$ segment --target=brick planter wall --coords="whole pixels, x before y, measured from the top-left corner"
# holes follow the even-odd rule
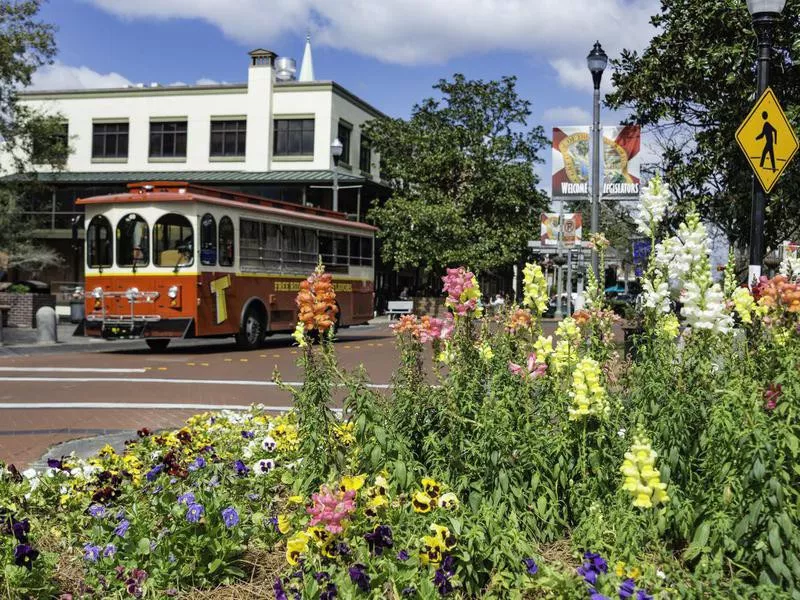
[[[44,306],[49,306],[55,308],[55,296],[48,294],[36,294],[0,293],[0,305],[7,305],[12,307],[7,314],[7,322],[3,322],[3,326],[10,327],[21,327],[32,328],[36,326],[35,317],[37,310]]]

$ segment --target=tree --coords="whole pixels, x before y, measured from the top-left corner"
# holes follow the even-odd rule
[[[52,263],[51,257],[42,262],[49,254],[37,246],[31,239],[32,228],[26,219],[19,200],[31,191],[36,184],[34,179],[25,176],[33,164],[47,165],[55,169],[62,168],[69,152],[69,141],[63,136],[60,115],[49,115],[34,112],[19,103],[18,90],[30,85],[36,69],[51,62],[55,54],[54,27],[37,19],[43,0],[0,0],[0,132],[5,156],[10,159],[9,169],[0,183],[0,254],[10,256],[9,262],[13,265],[39,265]]]
[[[629,121],[666,132],[661,164],[670,184],[684,205],[696,204],[702,216],[715,223],[724,231],[731,242],[744,248],[749,240],[752,171],[734,139],[735,131],[754,103],[756,88],[755,76],[757,47],[749,13],[744,2],[725,0],[662,0],[660,12],[650,20],[659,31],[641,54],[626,50],[612,64],[615,90],[605,98],[611,108],[629,108],[633,115]],[[771,83],[796,130],[800,119],[800,1],[789,0],[775,34]],[[793,192],[800,187],[800,161],[796,160],[785,172],[772,194],[767,206],[765,236],[766,244],[773,249],[782,240],[795,238],[800,230],[800,196]]]
[[[523,254],[528,240],[538,227],[538,215],[546,205],[545,195],[537,189],[538,179],[532,168],[541,160],[537,154],[548,144],[541,127],[527,128],[527,121],[531,113],[529,101],[520,98],[515,89],[516,77],[504,77],[498,81],[467,80],[457,73],[452,81],[442,80],[432,87],[440,92],[441,99],[429,98],[414,106],[409,120],[384,118],[370,122],[365,132],[380,155],[382,175],[391,183],[393,194],[386,203],[371,208],[370,217],[380,229],[383,260],[395,268],[420,267],[427,271],[439,271],[449,265],[462,264],[480,272],[514,264]]]

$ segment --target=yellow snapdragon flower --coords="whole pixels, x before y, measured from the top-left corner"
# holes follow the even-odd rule
[[[658,331],[664,338],[673,339],[679,335],[680,329],[679,321],[676,315],[671,313],[658,320]]]
[[[486,341],[478,347],[479,357],[485,362],[489,362],[494,357],[494,353],[490,345]]]
[[[624,477],[623,488],[630,493],[633,498],[633,506],[640,508],[651,508],[656,505],[669,501],[669,497],[666,491],[667,485],[660,480],[660,473],[654,464],[658,454],[652,449],[649,439],[641,436],[635,436],[630,451],[625,453],[623,463],[620,469]]]
[[[756,309],[756,304],[749,290],[744,287],[737,287],[732,294],[731,298],[732,298],[734,304],[734,308],[743,323],[748,324],[752,324],[752,314]]]
[[[553,340],[552,336],[545,337],[540,335],[534,343],[534,353],[535,353],[537,362],[546,363],[549,356],[553,354],[554,350],[553,345]]]
[[[305,325],[301,320],[297,324],[295,329],[292,334],[292,337],[299,347],[304,348],[308,346],[307,341],[305,335]]]
[[[572,383],[572,388],[569,393],[572,400],[573,406],[568,409],[570,420],[578,420],[593,415],[600,417],[606,416],[610,411],[605,391],[600,382],[600,367],[598,362],[590,358],[584,358],[577,365],[573,372]]]
[[[536,264],[527,263],[523,270],[523,305],[530,308],[540,317],[547,310],[549,302],[547,291],[547,284],[543,273],[540,266]]]

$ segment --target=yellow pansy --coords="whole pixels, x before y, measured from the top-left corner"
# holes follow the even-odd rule
[[[444,549],[444,542],[437,536],[425,536],[422,538],[423,546],[419,554],[419,559],[422,565],[426,565],[430,564],[437,565],[441,562]]]
[[[441,492],[441,484],[433,479],[429,478],[423,478],[421,481],[423,489],[428,496],[433,499],[437,499]]]
[[[378,510],[389,505],[388,500],[386,496],[380,495],[376,495],[369,501],[365,509],[365,513],[367,516],[374,517],[378,515]]]
[[[279,533],[286,534],[290,530],[291,526],[290,521],[288,516],[284,514],[279,514],[277,520],[277,525]]]
[[[294,495],[287,498],[287,502],[291,504],[301,505],[305,503],[304,497],[300,495]]]
[[[432,507],[432,500],[430,496],[424,492],[419,491],[414,494],[412,501],[412,505],[415,512],[422,513],[426,513],[430,511]]]
[[[441,542],[442,546],[447,550],[451,550],[456,544],[456,540],[455,536],[451,534],[450,530],[446,527],[435,524],[431,524],[429,528]]]
[[[351,491],[356,491],[360,490],[363,486],[366,479],[366,475],[360,475],[356,476],[347,476],[343,477],[340,483],[340,489],[342,492]]]
[[[297,532],[287,541],[286,554],[286,558],[290,565],[295,566],[299,563],[300,557],[308,551],[310,536],[305,532]]]

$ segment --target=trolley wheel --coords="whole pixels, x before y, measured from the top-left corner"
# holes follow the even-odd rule
[[[251,350],[256,349],[261,346],[265,336],[265,320],[260,310],[250,306],[246,313],[240,331],[235,337],[237,345],[241,348],[247,350]]]
[[[146,339],[146,343],[150,350],[156,352],[163,352],[169,345],[171,340],[167,339]]]

